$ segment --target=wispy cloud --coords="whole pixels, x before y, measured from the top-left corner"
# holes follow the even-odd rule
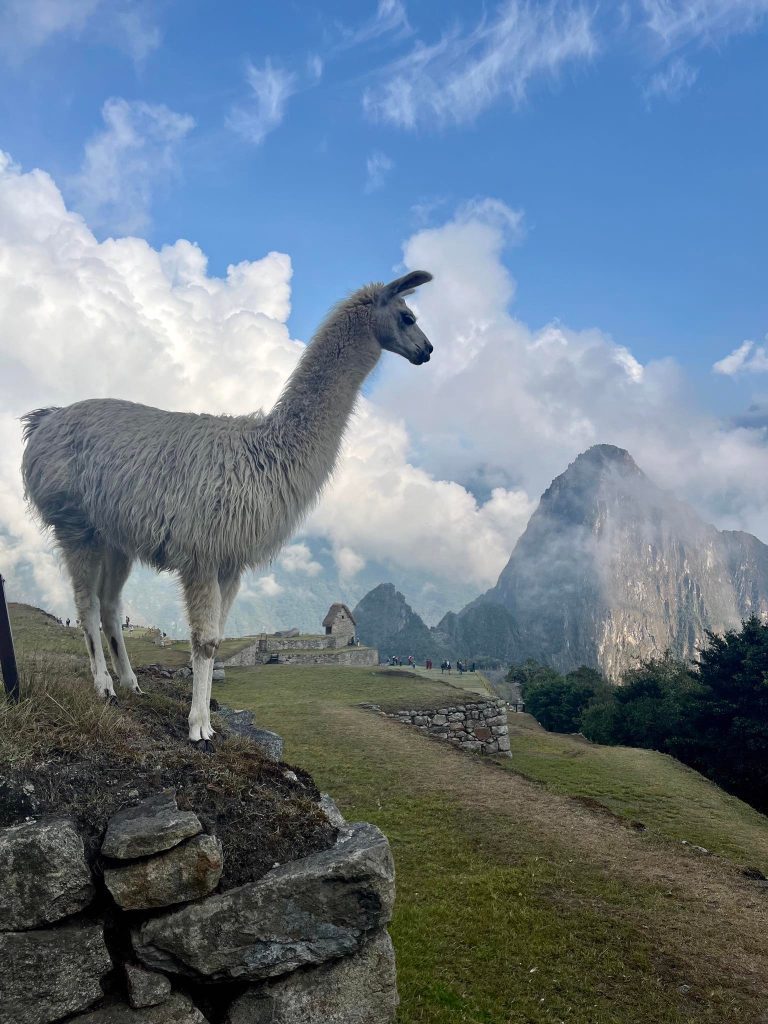
[[[595,10],[580,3],[550,1],[535,5],[525,0],[506,0],[492,20],[483,19],[471,32],[456,28],[431,45],[417,44],[408,55],[383,70],[380,83],[366,90],[363,106],[370,117],[408,129],[421,125],[470,122],[500,98],[507,98],[516,106],[523,103],[532,80],[542,77],[554,78],[566,63],[589,60],[598,50],[594,26]]]
[[[87,143],[81,170],[71,184],[79,210],[93,223],[120,232],[139,232],[148,225],[153,190],[178,174],[178,148],[195,123],[192,117],[174,112],[164,105],[127,101],[121,98],[111,98],[103,105],[102,112],[105,127]]]
[[[716,373],[732,377],[744,373],[761,373],[768,372],[768,347],[759,345],[750,340],[746,340],[728,355],[714,364],[713,369]]]
[[[698,70],[690,65],[683,57],[674,57],[663,67],[654,73],[650,78],[644,91],[646,99],[666,98],[671,101],[677,101],[693,86],[698,77]]]
[[[383,187],[386,178],[394,165],[393,161],[385,154],[381,152],[375,152],[367,158],[366,164],[367,172],[367,177],[364,190],[367,193],[371,193]]]
[[[161,33],[155,22],[156,9],[144,0],[4,0],[0,5],[0,54],[13,63],[20,63],[34,51],[57,37],[77,38],[88,29],[92,37],[126,52],[139,64],[161,43]]]
[[[716,44],[732,36],[757,30],[768,15],[768,0],[640,0],[642,9],[646,17],[646,26],[668,51],[691,43],[702,45]]]
[[[249,63],[247,71],[247,79],[250,91],[250,96],[247,102],[237,106],[231,112],[227,120],[228,126],[247,141],[255,145],[260,145],[268,134],[280,125],[284,117],[288,100],[297,91],[298,85],[296,75],[284,69],[273,66],[269,58],[261,68]]]
[[[412,31],[408,20],[406,8],[402,0],[378,0],[375,14],[357,27],[339,26],[341,38],[333,49],[342,50],[366,44],[385,36],[403,37],[409,35]]]

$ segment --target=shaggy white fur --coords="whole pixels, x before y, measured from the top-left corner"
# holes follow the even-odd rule
[[[213,662],[244,569],[263,565],[273,558],[317,499],[335,464],[344,432],[362,384],[385,348],[418,364],[428,361],[433,348],[402,298],[432,277],[418,270],[386,285],[368,284],[333,309],[312,340],[271,413],[236,417],[170,412],[120,400],[88,400],[60,409],[39,409],[24,417],[26,445],[22,467],[27,496],[45,526],[52,528],[69,570],[96,687],[104,696],[115,697],[99,637],[100,621],[108,640],[119,685],[139,690],[122,640],[120,595],[134,559],[180,575],[192,634],[193,692],[189,721],[189,739],[207,745],[213,734],[209,710]]]

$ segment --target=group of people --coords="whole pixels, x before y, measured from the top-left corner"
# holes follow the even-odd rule
[[[416,667],[416,662],[415,658],[412,654],[405,659],[392,655],[388,661],[388,665],[395,667],[398,666]],[[475,672],[476,668],[474,661],[469,667],[465,662],[458,660],[456,663],[456,668],[460,675],[468,671]],[[446,673],[451,674],[453,666],[450,660],[445,660],[440,664],[441,674]],[[433,670],[433,662],[431,658],[426,658],[424,666],[426,670]]]

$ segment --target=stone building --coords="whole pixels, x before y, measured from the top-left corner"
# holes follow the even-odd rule
[[[322,623],[325,628],[325,635],[336,637],[336,646],[340,647],[353,642],[356,630],[356,623],[351,611],[344,603],[334,603],[330,608]]]

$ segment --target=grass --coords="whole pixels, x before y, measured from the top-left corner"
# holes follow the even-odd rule
[[[639,822],[663,836],[678,841],[685,840],[742,863],[753,864],[768,874],[768,818],[671,757],[654,751],[594,744],[577,737],[545,732],[529,715],[513,715],[509,716],[512,754],[509,769],[546,785],[549,790],[600,804],[625,820]]]
[[[402,671],[322,666],[228,668],[226,682],[215,685],[214,695],[232,706],[254,708],[260,724],[285,736],[287,758],[310,770],[319,786],[332,793],[349,819],[375,821],[388,836],[396,859],[398,896],[391,929],[397,952],[402,1024],[764,1024],[768,993],[768,938],[764,924],[768,893],[739,873],[746,864],[767,868],[768,821],[670,758],[643,751],[587,745],[575,738],[548,735],[523,716],[511,716],[514,758],[494,760],[468,756],[358,705],[367,701],[387,708],[447,705],[473,696],[460,688],[467,680],[431,678]],[[683,837],[725,856],[702,856],[679,842]],[[644,832],[630,827],[632,819],[646,823]],[[140,704],[125,714],[141,716]]]
[[[392,670],[273,667],[231,669],[215,693],[232,704],[256,709],[261,724],[285,736],[288,757],[310,769],[319,785],[331,791],[349,818],[375,821],[391,839],[398,872],[398,900],[391,928],[398,956],[401,1024],[506,1024],[513,1021],[534,1024],[718,1024],[761,1021],[768,995],[768,951],[762,918],[766,898],[728,862],[701,857],[666,838],[663,830],[640,833],[575,801],[518,776],[500,764],[464,755],[355,705],[364,700],[388,707],[454,703],[458,693],[441,682]],[[665,774],[677,818],[685,821],[690,795],[710,791],[710,784],[668,759],[661,759],[656,781],[662,792]],[[768,836],[768,825],[756,820],[748,851],[739,849],[738,861],[756,860]],[[736,828],[743,805],[724,803],[723,828],[731,808]]]

